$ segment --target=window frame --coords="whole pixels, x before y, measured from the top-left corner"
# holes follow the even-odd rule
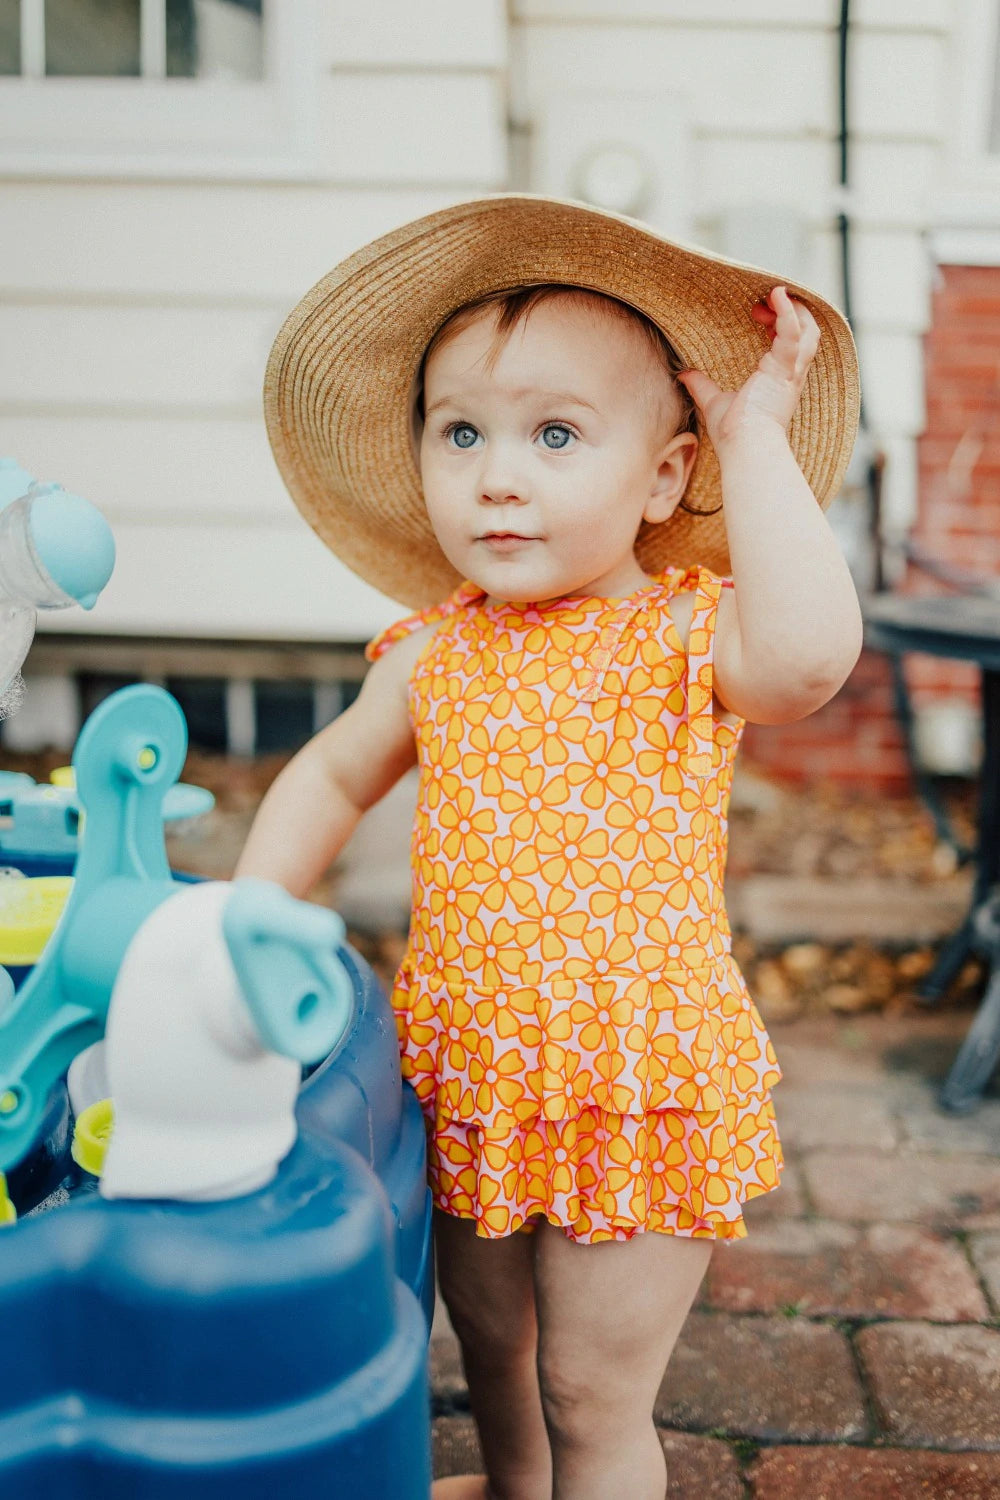
[[[79,77],[7,75],[0,77],[0,173],[18,177],[108,177],[146,180],[181,179],[314,179],[320,175],[318,119],[320,72],[316,56],[318,0],[265,0],[263,11],[264,78],[257,80],[139,77]]]

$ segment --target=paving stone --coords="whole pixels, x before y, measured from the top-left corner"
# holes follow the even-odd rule
[[[846,1440],[864,1436],[866,1425],[861,1389],[846,1338],[836,1329],[802,1319],[737,1317],[694,1311],[688,1317],[658,1394],[655,1413],[658,1424],[683,1428],[714,1429],[771,1440]]]
[[[847,1317],[925,1318],[942,1321],[979,1321],[990,1317],[990,1310],[962,1247],[953,1239],[909,1224],[883,1224],[864,1229],[830,1220],[806,1220],[766,1225],[745,1240],[719,1246],[714,1252],[706,1278],[703,1300],[709,1306],[736,1312],[776,1313],[792,1308],[807,1314]]]
[[[483,1472],[482,1455],[473,1419],[469,1416],[442,1416],[434,1419],[432,1426],[432,1458],[434,1478]]]
[[[939,1084],[910,1080],[910,1090],[901,1099],[895,1111],[905,1142],[916,1149],[1000,1155],[1000,1100],[984,1099],[973,1112],[963,1115],[948,1114],[938,1103]]]
[[[901,1443],[938,1448],[1000,1450],[1000,1331],[975,1325],[944,1326],[911,1322],[871,1326],[861,1331],[856,1340],[880,1421],[889,1437]]]
[[[988,1227],[980,1221],[1000,1213],[1000,1164],[983,1157],[953,1153],[908,1152],[889,1153],[843,1148],[806,1153],[801,1163],[808,1192],[819,1214],[835,1219],[860,1222],[909,1220],[943,1226]]]
[[[667,1500],[743,1500],[745,1493],[736,1458],[731,1447],[723,1441],[674,1431],[661,1430],[659,1434],[667,1463],[668,1477]],[[445,1416],[434,1419],[432,1430],[433,1473],[435,1478],[482,1472],[484,1463],[473,1419],[468,1416]]]
[[[954,1454],[916,1451],[818,1447],[798,1448],[777,1447],[761,1454],[751,1470],[753,1500],[918,1500],[922,1495],[930,1500],[995,1500],[1000,1493],[1000,1456],[986,1453]]]
[[[1000,1232],[974,1234],[969,1237],[969,1246],[973,1261],[986,1287],[987,1292],[997,1312],[1000,1313]]]
[[[942,1082],[969,1027],[970,1011],[950,1008],[893,1015],[878,1013],[848,1017],[809,1016],[787,1025],[770,1028],[786,1082],[791,1086],[841,1084],[855,1088],[878,1080],[890,1091],[897,1081]]]
[[[883,1090],[877,1082],[865,1088],[837,1085],[788,1085],[783,1083],[774,1091],[774,1104],[779,1134],[785,1147],[801,1150],[823,1147],[854,1146],[890,1150],[897,1144],[899,1133]]]
[[[745,1491],[735,1454],[725,1441],[662,1429],[659,1433],[667,1464],[668,1482],[666,1500],[743,1500]]]

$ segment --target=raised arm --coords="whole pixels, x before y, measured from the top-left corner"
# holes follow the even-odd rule
[[[704,372],[690,371],[681,376],[699,408],[720,460],[725,521],[735,590],[723,592],[716,629],[715,688],[719,701],[739,716],[760,723],[781,723],[805,717],[831,698],[846,679],[861,653],[862,615],[851,575],[834,535],[792,453],[786,433],[819,342],[819,329],[809,311],[778,286],[770,294],[769,305],[753,311],[773,340],[754,373],[738,392],[723,391]]]
[[[274,781],[261,804],[234,872],[236,877],[251,876],[275,881],[300,898],[311,889],[349,839],[364,811],[378,801],[417,759],[408,712],[407,687],[410,671],[430,631],[422,630],[398,643],[373,664],[354,703],[299,751]]]

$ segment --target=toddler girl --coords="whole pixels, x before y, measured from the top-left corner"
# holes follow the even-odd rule
[[[361,816],[414,762],[420,766],[410,941],[393,993],[404,1070],[425,1110],[440,1286],[460,1344],[488,1476],[440,1481],[434,1494],[480,1500],[664,1500],[666,1467],[651,1416],[662,1373],[717,1240],[743,1236],[742,1202],[777,1185],[782,1161],[769,1092],[780,1070],[733,956],[722,894],[729,782],[744,721],[775,723],[806,716],[837,692],[862,643],[857,595],[820,505],[838,486],[857,423],[854,348],[840,316],[812,293],[796,299],[763,273],[675,245],[620,217],[549,200],[499,197],[435,214],[365,249],[310,293],[279,336],[268,372],[268,429],[285,481],[320,534],[364,577],[418,609],[368,647],[373,663],[357,701],[295,757],[266,796],[236,873],[274,879],[303,896],[343,846]]]

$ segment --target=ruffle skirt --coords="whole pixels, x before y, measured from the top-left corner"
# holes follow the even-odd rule
[[[742,1203],[778,1186],[783,1161],[769,1089],[781,1077],[771,1045],[734,960],[728,955],[693,970],[650,978],[620,975],[542,992],[498,995],[444,984],[404,963],[392,997],[400,1036],[403,1075],[417,1090],[427,1125],[429,1181],[435,1206],[454,1216],[475,1220],[478,1234],[498,1239],[530,1226],[539,1214],[577,1241],[623,1240],[648,1231],[703,1238],[736,1239],[745,1236]]]

